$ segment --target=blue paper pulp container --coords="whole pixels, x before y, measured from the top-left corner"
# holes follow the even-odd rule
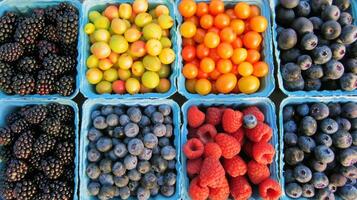
[[[265,17],[268,21],[268,27],[263,36],[263,49],[262,56],[264,60],[269,66],[269,72],[267,76],[263,78],[260,78],[260,89],[256,92],[252,94],[246,94],[242,93],[238,94],[209,94],[204,96],[197,94],[190,93],[185,86],[185,81],[186,79],[181,72],[184,64],[181,56],[182,46],[182,40],[180,32],[180,26],[183,22],[182,16],[178,13],[176,18],[178,21],[177,34],[178,46],[179,50],[178,55],[180,55],[178,58],[179,77],[178,78],[178,92],[184,96],[189,99],[194,98],[221,98],[244,97],[268,97],[272,93],[275,88],[273,53],[273,47],[271,43],[271,31],[269,27],[271,27],[270,17],[271,13],[268,3],[268,0],[223,0],[226,6],[232,7],[239,2],[245,2],[249,4],[258,6],[261,10],[261,15]],[[199,0],[195,2],[209,2],[209,0]],[[176,0],[176,5],[178,5],[182,0]]]
[[[175,200],[180,199],[181,191],[181,178],[180,174],[181,170],[180,158],[180,127],[181,123],[180,118],[180,109],[177,103],[171,100],[162,99],[158,100],[146,100],[142,99],[138,100],[131,100],[109,99],[91,99],[86,101],[83,105],[80,144],[80,164],[79,168],[80,172],[79,176],[80,181],[79,192],[80,200],[93,200],[98,199],[90,195],[87,189],[87,186],[90,180],[86,174],[86,168],[88,163],[87,158],[87,153],[89,142],[87,138],[87,134],[89,130],[92,126],[91,116],[91,112],[99,107],[104,105],[127,106],[139,106],[158,105],[167,104],[171,106],[172,110],[172,116],[175,136],[174,141],[174,145],[176,149],[176,168],[177,174],[176,189],[174,195],[170,197],[166,197],[159,195],[154,198],[149,198],[152,200]],[[129,199],[136,199],[136,197],[132,197]]]
[[[25,13],[35,8],[45,8],[51,6],[57,5],[62,2],[67,2],[75,6],[78,10],[80,18],[79,19],[79,25],[83,23],[82,10],[82,6],[79,0],[75,0],[4,0],[0,2],[0,16],[9,11],[13,11],[23,13]],[[62,96],[58,94],[47,95],[43,95],[35,94],[22,96],[18,95],[9,95],[1,91],[0,92],[0,98],[28,98],[51,99],[60,98],[71,99],[75,97],[79,91],[80,81],[79,68],[80,70],[81,55],[79,50],[80,44],[79,34],[78,39],[77,47],[78,51],[76,72],[77,70],[76,79],[76,83],[75,90],[72,95],[68,96]]]
[[[242,109],[249,106],[256,106],[264,113],[265,117],[265,121],[273,130],[273,136],[270,142],[276,150],[276,155],[273,162],[270,166],[271,177],[277,180],[279,179],[278,174],[279,167],[278,144],[278,132],[276,124],[276,117],[275,106],[272,101],[267,98],[259,98],[239,99],[239,100],[231,98],[225,99],[191,99],[186,102],[182,107],[183,121],[181,132],[181,152],[183,147],[187,141],[188,128],[187,115],[188,109],[192,106],[206,107],[217,106],[224,106],[233,108],[238,109]],[[189,182],[189,178],[187,174],[186,165],[187,158],[182,151],[181,156],[182,169],[181,173],[182,179],[182,198],[186,200],[190,200],[191,199],[188,194]],[[257,190],[254,190],[251,199],[260,199]]]
[[[285,193],[285,187],[284,166],[285,165],[284,158],[284,143],[283,139],[284,135],[283,126],[284,122],[283,121],[283,108],[289,105],[297,105],[307,103],[321,102],[325,103],[334,102],[342,103],[353,102],[357,102],[357,97],[338,97],[340,98],[332,97],[288,97],[281,102],[279,110],[279,162],[280,160],[279,167],[279,174],[278,174],[283,193],[281,199],[288,200],[292,200],[293,198],[288,197]],[[298,198],[302,200],[308,200],[305,198]],[[335,199],[340,199],[337,195]]]
[[[281,69],[280,50],[278,49],[277,38],[278,35],[277,30],[278,26],[275,20],[276,20],[276,16],[275,9],[278,4],[279,4],[278,0],[273,0],[269,1],[272,12],[272,30],[274,49],[275,58],[277,65],[278,69],[277,70],[277,74],[279,87],[286,95],[291,96],[339,96],[343,95],[347,96],[352,95],[357,95],[357,90],[352,91],[334,90],[309,91],[290,91],[285,88],[283,84],[283,80],[281,74],[280,67]],[[352,0],[351,3],[351,7],[352,15],[354,20],[354,24],[357,25],[357,1]]]
[[[94,0],[86,0],[83,4],[83,22],[80,27],[80,50],[82,55],[81,60],[81,67],[80,71],[81,81],[81,91],[85,97],[90,98],[147,98],[145,99],[153,98],[165,98],[169,97],[174,94],[177,90],[176,85],[176,81],[178,74],[180,71],[178,65],[178,51],[179,53],[177,42],[176,21],[170,31],[170,35],[173,49],[176,55],[176,59],[171,65],[171,74],[169,78],[171,86],[168,92],[164,93],[149,93],[141,94],[141,93],[133,95],[127,93],[125,94],[100,94],[96,93],[95,89],[95,85],[89,83],[86,78],[86,70],[87,72],[86,60],[90,54],[90,45],[89,37],[84,31],[84,26],[89,22],[88,15],[90,11],[103,11],[107,6],[111,4],[118,5],[122,3],[127,3],[131,4],[134,2],[131,0],[100,0],[102,1]],[[177,14],[176,5],[170,0],[148,0],[149,4],[149,9],[156,5],[166,5],[169,9],[171,18],[175,19]]]
[[[0,114],[1,112],[0,121],[0,127],[4,127],[6,124],[6,116],[11,113],[15,111],[19,108],[23,107],[27,105],[35,105],[40,104],[45,105],[51,103],[58,103],[66,105],[68,105],[73,108],[75,114],[74,118],[75,134],[75,148],[74,171],[74,189],[73,200],[77,200],[78,198],[78,185],[79,180],[78,176],[79,148],[79,110],[76,103],[70,100],[64,99],[53,100],[43,99],[33,99],[29,100],[23,99],[1,99],[0,102]],[[5,164],[1,159],[0,161],[0,171],[5,168],[4,164]],[[0,173],[0,179],[3,177]],[[2,187],[0,184],[0,191]]]

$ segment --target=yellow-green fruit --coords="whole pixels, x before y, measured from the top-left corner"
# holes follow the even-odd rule
[[[88,33],[88,35],[93,33],[95,31],[95,27],[94,24],[90,23],[87,23],[85,26],[84,30],[87,35]]]
[[[112,68],[109,69],[105,71],[104,72],[104,77],[103,75],[104,80],[111,82],[112,82],[118,79],[118,74],[116,69]]]
[[[151,71],[155,71],[155,72],[160,70],[161,66],[161,63],[159,58],[155,56],[147,55],[143,58],[143,64],[145,68],[146,69]]]
[[[152,16],[150,14],[146,13],[139,13],[135,18],[135,24],[139,27],[143,27],[151,22],[152,22]]]
[[[108,42],[110,38],[110,34],[108,30],[104,29],[98,29],[96,30],[95,30],[93,34],[94,34],[94,40],[98,42],[106,42],[106,43]]]
[[[156,56],[160,54],[162,50],[162,46],[160,41],[156,39],[151,39],[147,41],[145,46],[148,54],[154,56]]]
[[[118,75],[119,79],[125,81],[131,77],[131,73],[130,70],[128,70],[120,69],[119,67],[118,71]]]
[[[90,12],[89,13],[89,20],[92,22],[94,22],[96,18],[100,17],[102,15],[97,11],[92,11]]]
[[[120,5],[119,8],[119,14],[120,18],[125,19],[129,19],[131,17],[132,13],[132,8],[130,4],[124,3]]]
[[[144,38],[147,40],[152,39],[156,39],[160,40],[160,39],[162,35],[162,31],[161,27],[157,24],[153,23],[151,23],[145,26],[144,27],[142,31],[143,33]]]
[[[153,18],[157,18],[157,16],[154,9],[153,9],[149,11],[149,13],[152,17]]]
[[[162,78],[166,78],[170,75],[171,69],[172,68],[168,65],[164,64],[164,66],[163,64],[158,72],[159,77]]]
[[[160,61],[164,64],[171,64],[175,59],[175,54],[173,50],[169,48],[164,48],[159,55],[159,57]]]
[[[104,59],[100,59],[98,65],[99,69],[103,70],[104,71],[110,69],[113,65],[114,64],[110,61],[111,60],[106,58]]]
[[[136,61],[132,64],[131,69],[133,75],[138,77],[142,76],[142,75],[145,71],[145,69],[143,63],[140,61]]]
[[[130,94],[135,94],[139,92],[140,88],[140,83],[137,79],[133,78],[128,78],[130,79],[126,80],[125,85],[126,91]]]
[[[110,93],[112,92],[112,86],[110,82],[106,81],[102,81],[96,85],[96,89],[97,93],[101,94]]]
[[[138,29],[134,28],[129,28],[129,30],[128,28],[124,34],[125,39],[129,42],[134,42],[140,39],[141,35],[141,33]]]
[[[112,20],[111,25],[111,31],[116,34],[120,35],[124,33],[127,29],[127,26],[125,21],[121,19],[117,18],[116,18]]]
[[[168,91],[170,89],[171,85],[170,81],[167,79],[166,78],[162,78],[162,80],[161,78],[159,84],[155,89],[156,91],[160,93],[164,93]]]
[[[162,29],[168,29],[172,27],[174,23],[174,21],[172,17],[166,14],[161,14],[163,15],[159,16],[158,21],[158,23]]]
[[[87,58],[86,63],[87,67],[89,68],[93,68],[98,67],[99,59],[93,55],[91,55]]]
[[[173,45],[172,44],[169,38],[167,37],[161,37],[160,41],[162,46],[162,48],[169,48]]]
[[[131,22],[129,20],[125,19],[122,20],[125,22],[125,23],[127,27],[127,29],[131,27]]]
[[[91,84],[95,84],[99,83],[102,79],[103,78],[103,74],[101,70],[97,68],[92,68],[88,70],[87,69],[86,75],[87,81]]]
[[[108,29],[110,25],[110,22],[108,18],[103,16],[97,16],[99,17],[95,18],[94,23],[95,28],[98,29]]]
[[[109,56],[111,52],[111,49],[107,43],[103,42],[95,42],[95,43],[91,45],[91,53],[99,59],[103,59]]]
[[[155,72],[149,71],[145,71],[141,78],[141,80],[142,82],[145,87],[152,89],[158,86],[159,84],[160,79],[158,74]]]
[[[122,69],[128,69],[132,66],[133,62],[133,60],[131,56],[129,54],[125,53],[121,55],[120,54],[118,61],[118,66]]]
[[[113,52],[118,53],[118,54],[123,53],[127,51],[129,47],[129,45],[127,41],[123,36],[119,35],[113,35],[110,40],[110,41],[109,45]]]

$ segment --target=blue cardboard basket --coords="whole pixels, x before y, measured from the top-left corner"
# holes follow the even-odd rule
[[[87,57],[90,55],[90,43],[88,35],[84,31],[84,26],[89,22],[88,15],[89,11],[102,11],[107,6],[111,4],[130,3],[134,2],[131,0],[100,0],[102,1],[94,0],[85,0],[83,4],[83,14],[82,16],[83,22],[80,27],[80,50],[82,55],[81,60],[80,74],[81,78],[81,91],[85,97],[90,98],[147,98],[165,98],[169,97],[174,94],[177,90],[176,85],[176,81],[178,74],[180,71],[178,65],[178,48],[177,41],[176,24],[176,20],[170,31],[172,46],[174,51],[176,55],[176,59],[171,65],[171,74],[169,78],[171,85],[170,89],[165,93],[146,93],[142,94],[140,93],[132,95],[127,93],[125,94],[100,94],[96,93],[95,89],[95,85],[90,84],[86,79],[86,73],[87,69],[86,62]],[[158,5],[162,4],[167,6],[170,12],[170,16],[174,19],[176,18],[176,5],[170,0],[148,0],[149,4],[149,8],[153,5]]]
[[[35,8],[45,8],[51,6],[57,5],[62,2],[67,2],[75,6],[78,10],[79,16],[80,16],[79,20],[79,24],[83,24],[82,11],[82,6],[79,0],[32,0],[28,1],[22,0],[4,0],[0,2],[0,16],[2,16],[5,12],[12,11],[23,13]],[[68,99],[72,99],[78,94],[80,85],[80,77],[79,72],[81,59],[81,55],[79,50],[80,44],[80,37],[78,33],[78,41],[77,46],[78,54],[77,58],[76,77],[76,82],[75,89],[72,95],[68,96],[62,96],[58,94],[44,95],[35,94],[22,96],[20,95],[9,95],[0,90],[0,98],[29,98],[50,99],[63,98]]]
[[[186,79],[181,72],[183,65],[183,60],[181,56],[182,46],[182,40],[181,35],[179,29],[183,21],[182,16],[178,13],[176,18],[178,22],[177,32],[178,36],[177,38],[179,51],[178,52],[178,66],[179,70],[178,85],[178,92],[184,96],[189,99],[194,98],[221,98],[244,97],[268,97],[272,93],[275,88],[274,70],[273,53],[272,55],[273,48],[271,42],[271,30],[268,28],[263,35],[263,49],[262,56],[264,60],[269,66],[269,71],[267,76],[263,78],[260,78],[260,89],[256,92],[252,94],[246,94],[242,93],[236,94],[209,94],[204,96],[197,94],[190,93],[185,86],[185,81]],[[258,6],[261,10],[261,15],[265,17],[268,21],[268,27],[271,26],[270,17],[270,9],[267,0],[223,0],[225,5],[232,6],[239,2],[245,2],[254,5]],[[209,0],[198,0],[195,2],[209,2]],[[176,0],[177,6],[182,0]]]
[[[1,112],[0,121],[0,126],[2,127],[6,125],[6,116],[21,107],[28,105],[47,104],[56,102],[61,104],[68,105],[73,108],[75,114],[74,118],[75,134],[75,149],[74,170],[74,189],[73,200],[77,200],[78,198],[78,193],[79,179],[78,175],[79,149],[79,110],[76,103],[70,100],[64,99],[53,100],[43,99],[33,99],[29,100],[23,99],[1,99],[0,102],[0,114]],[[4,164],[2,160],[0,160],[0,170],[1,172],[4,167],[5,163]],[[0,180],[2,176],[3,177],[4,176],[0,175]],[[0,188],[2,187],[0,184]],[[1,196],[0,199],[2,199]]]
[[[272,101],[267,98],[258,98],[240,99],[239,102],[235,99],[231,98],[225,99],[191,99],[186,102],[182,107],[183,121],[181,132],[181,152],[184,145],[187,141],[188,128],[187,115],[188,109],[192,106],[196,105],[197,106],[207,107],[214,106],[224,106],[238,108],[243,108],[249,106],[256,106],[264,113],[265,117],[265,122],[270,125],[273,130],[273,136],[270,142],[276,150],[276,154],[273,162],[270,166],[271,177],[277,180],[279,179],[278,174],[279,167],[278,144],[278,132],[276,124],[276,117],[275,106]],[[190,200],[191,199],[188,194],[189,182],[189,177],[187,176],[186,163],[187,158],[182,151],[181,156],[182,169],[181,173],[182,179],[182,198],[186,200]],[[260,199],[259,195],[257,190],[253,190],[253,196],[249,199]]]
[[[272,29],[274,49],[275,59],[278,67],[277,72],[278,81],[279,87],[286,95],[291,96],[331,96],[352,95],[357,95],[357,90],[352,91],[334,90],[309,91],[290,91],[284,88],[283,81],[281,74],[280,67],[281,69],[280,50],[278,49],[277,38],[278,34],[277,32],[277,28],[278,26],[275,20],[276,18],[275,9],[278,4],[279,4],[278,0],[271,0],[269,1],[272,12],[272,25],[273,23]],[[351,7],[352,15],[354,20],[354,24],[357,25],[357,1],[351,1]]]
[[[133,101],[134,100],[108,99],[91,99],[86,101],[83,105],[81,130],[80,143],[80,159],[79,170],[80,172],[79,176],[80,181],[79,192],[79,200],[93,200],[98,199],[89,194],[87,187],[90,180],[86,174],[86,167],[88,163],[87,158],[87,147],[89,143],[87,136],[88,131],[91,127],[92,124],[91,119],[91,112],[99,107],[104,105],[131,106],[138,106],[159,105],[166,104],[170,105],[172,109],[174,132],[175,137],[174,140],[174,145],[176,149],[176,166],[177,176],[176,187],[174,195],[170,197],[165,197],[160,195],[150,198],[152,200],[173,200],[180,199],[181,189],[181,178],[180,174],[181,170],[180,158],[180,127],[181,123],[180,118],[180,109],[177,103],[171,100],[162,99],[158,100],[146,100],[142,99]],[[129,199],[136,199],[134,196]]]
[[[280,182],[282,189],[282,195],[281,199],[286,200],[293,200],[293,198],[288,197],[285,193],[285,186],[284,167],[285,164],[284,159],[284,143],[283,139],[284,135],[283,126],[284,122],[283,121],[283,110],[285,106],[292,105],[297,105],[305,103],[323,102],[324,103],[335,102],[342,103],[353,102],[357,102],[357,97],[338,97],[340,98],[332,97],[288,97],[281,102],[279,112],[279,162],[280,160],[279,167],[279,174],[278,174]],[[306,198],[298,198],[301,200],[309,200]],[[337,195],[335,199],[340,199]]]

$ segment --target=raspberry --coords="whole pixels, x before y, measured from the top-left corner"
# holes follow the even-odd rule
[[[197,129],[195,128],[189,127],[188,130],[187,138],[189,139],[194,138],[198,138],[197,133]]]
[[[244,111],[242,111],[244,115],[250,114],[254,115],[257,119],[258,121],[263,122],[264,122],[265,118],[263,113],[262,113],[258,107],[254,106],[249,106],[251,107],[248,107],[244,109],[242,110]]]
[[[243,159],[238,155],[237,155],[230,159],[224,159],[223,164],[225,170],[231,177],[235,177],[245,175],[247,171],[247,166]]]
[[[241,128],[239,129],[235,132],[231,134],[241,145],[241,146],[243,145],[245,141],[244,130],[245,129]]]
[[[274,147],[269,143],[264,142],[261,142],[253,144],[252,153],[254,160],[261,164],[268,164],[272,163],[275,153]]]
[[[192,200],[206,200],[208,198],[209,192],[209,188],[206,186],[202,186],[199,184],[200,182],[199,178],[197,177],[191,181],[189,188],[189,196],[190,196]]]
[[[253,143],[248,140],[243,144],[243,148],[242,146],[244,152],[247,156],[252,157],[252,153]]]
[[[187,158],[190,159],[195,159],[200,157],[201,156],[202,156],[204,150],[204,146],[202,142],[198,139],[196,138],[192,138],[187,141],[183,148],[183,151]]]
[[[269,169],[267,165],[260,164],[253,160],[251,160],[248,164],[248,171],[247,173],[250,180],[253,184],[258,184],[265,180],[266,179],[270,177],[270,173]]]
[[[187,160],[186,166],[187,172],[189,176],[198,175],[200,171],[202,164],[202,158],[199,158],[195,159],[192,160],[192,159]]]
[[[263,199],[276,200],[280,197],[282,193],[281,188],[279,184],[276,180],[269,178],[259,184],[259,194]]]
[[[216,107],[209,107],[208,109],[207,107],[206,114],[206,123],[210,124],[215,126],[220,124],[221,123],[222,115],[224,110]]]
[[[218,159],[221,157],[222,153],[222,152],[219,145],[215,143],[211,142],[210,142],[206,144],[204,148],[204,153],[205,157],[210,157]]]
[[[232,197],[236,200],[246,200],[250,198],[252,194],[252,189],[249,183],[245,177],[243,176],[237,176],[239,177],[231,178],[230,183],[230,190]]]
[[[216,135],[215,140],[216,142],[220,147],[222,151],[222,155],[224,158],[228,158],[228,159],[233,157],[239,153],[241,149],[241,147],[238,141],[233,137],[227,134],[221,133],[220,133]]]
[[[210,157],[206,157],[208,158],[205,158],[202,164],[202,165],[199,177],[200,177],[200,183],[202,186],[206,186],[212,184],[218,179],[226,175],[223,167],[219,161],[219,160]]]
[[[189,126],[196,128],[202,125],[205,120],[205,115],[202,111],[201,112],[197,106],[191,106],[188,111],[187,116]]]
[[[235,111],[232,109],[225,109],[223,113],[222,120],[222,127],[224,131],[228,133],[232,133],[238,130],[242,125],[243,118],[243,114],[239,111]]]
[[[209,188],[215,188],[226,187],[228,186],[228,182],[226,177],[224,176],[223,176],[219,178],[215,180],[215,181],[208,185]]]
[[[229,187],[227,183],[227,186],[223,187],[215,188],[209,188],[209,199],[212,200],[224,200],[228,199],[230,191],[229,192]]]
[[[267,142],[271,139],[272,135],[272,128],[268,125],[262,122],[258,122],[258,123],[255,128],[249,129],[245,129],[245,136],[250,140],[254,142]]]
[[[212,142],[213,140],[213,139],[217,133],[216,127],[210,124],[205,124],[198,128],[198,129],[196,133],[198,137],[203,143]]]

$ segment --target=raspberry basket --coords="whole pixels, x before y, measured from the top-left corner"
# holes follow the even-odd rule
[[[187,112],[190,107],[194,105],[201,107],[218,106],[226,106],[236,108],[241,108],[252,105],[256,106],[264,113],[266,121],[270,126],[273,130],[273,135],[270,143],[272,143],[277,153],[278,149],[278,130],[276,124],[276,116],[275,107],[272,101],[267,98],[258,98],[240,99],[239,102],[236,99],[228,98],[226,99],[190,99],[183,105],[181,110],[183,115],[183,123],[181,131],[181,149],[182,151],[183,146],[187,141],[187,136],[188,132],[187,125],[188,127],[187,116]],[[182,199],[189,200],[191,199],[188,194],[189,183],[189,179],[187,175],[186,164],[187,157],[181,152],[181,161],[182,167],[181,171],[182,185],[182,193],[181,195]],[[278,173],[279,159],[278,154],[275,155],[274,162],[270,166],[271,177],[279,181]],[[258,191],[253,189],[253,195],[250,199],[259,199]]]

